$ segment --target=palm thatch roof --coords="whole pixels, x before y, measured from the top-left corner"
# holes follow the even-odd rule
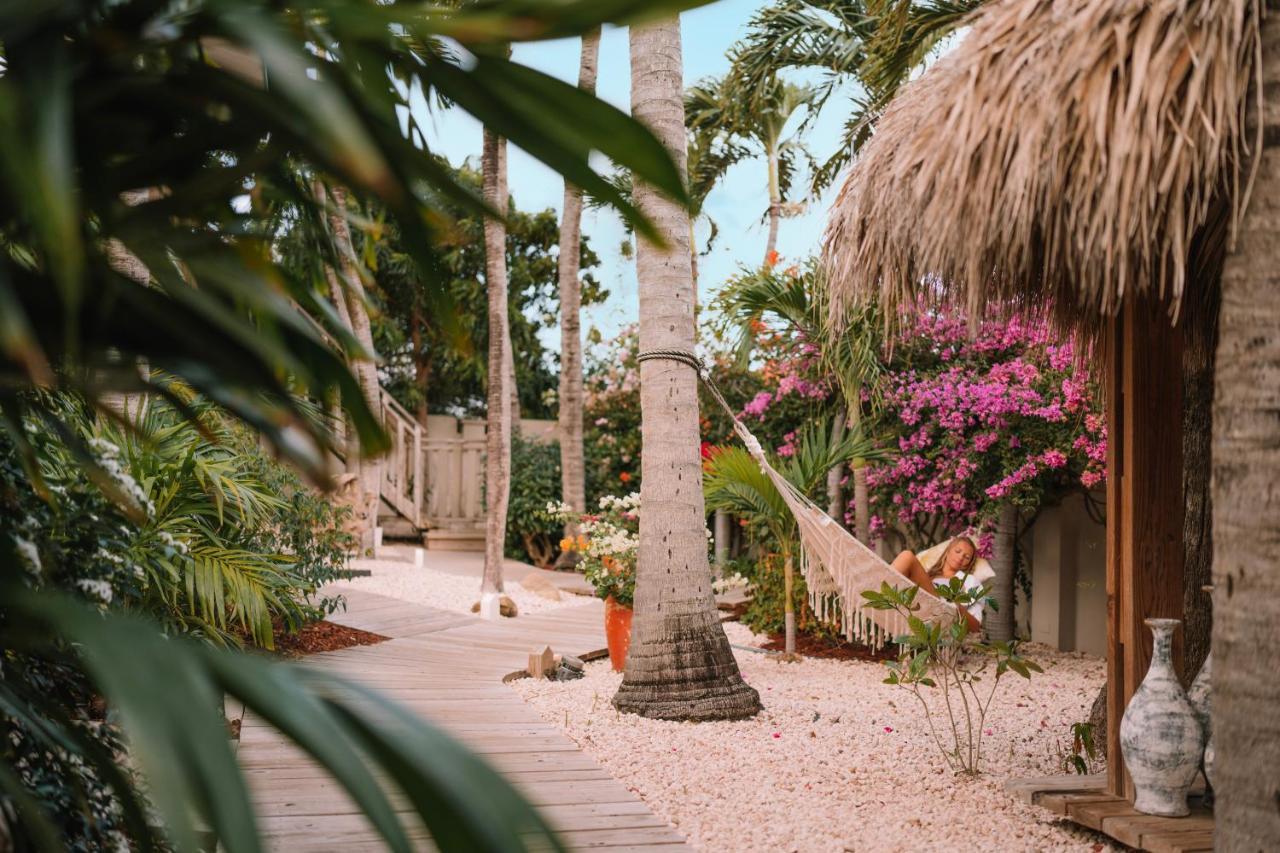
[[[823,253],[835,314],[873,295],[892,308],[940,298],[962,303],[975,315],[987,304],[1030,313],[1049,306],[1061,324],[1091,330],[1133,290],[1160,294],[1175,313],[1191,283],[1217,263],[1247,194],[1246,151],[1261,141],[1242,139],[1243,113],[1258,49],[1260,0],[996,0],[976,13],[964,41],[895,97],[847,176],[828,225]]]

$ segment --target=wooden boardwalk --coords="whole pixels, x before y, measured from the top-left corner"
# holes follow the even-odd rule
[[[597,600],[540,614],[493,622],[409,603],[347,587],[335,588],[348,599],[348,611],[330,617],[331,621],[392,637],[387,642],[311,656],[307,664],[378,689],[445,729],[489,761],[534,803],[572,849],[673,851],[684,848],[684,839],[555,727],[545,722],[500,680],[504,675],[524,668],[529,650],[549,645],[558,652],[581,654],[604,647],[602,604]],[[239,758],[253,790],[261,828],[272,851],[374,851],[384,846],[341,788],[268,725],[250,714],[242,722]],[[410,833],[425,850],[434,849],[415,820]]]

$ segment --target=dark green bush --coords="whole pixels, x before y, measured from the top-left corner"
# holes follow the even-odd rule
[[[561,537],[561,528],[547,518],[546,509],[549,502],[558,502],[561,498],[561,469],[559,444],[555,441],[541,442],[526,439],[517,432],[512,436],[512,456],[506,538],[506,556],[546,567],[554,561],[559,553],[558,544]]]

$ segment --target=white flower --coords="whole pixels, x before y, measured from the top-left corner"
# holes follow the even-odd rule
[[[34,574],[36,574],[42,571],[42,565],[37,548],[30,540],[15,536],[13,540],[17,551],[19,555],[27,564],[30,571]]]
[[[107,581],[99,580],[81,579],[75,583],[82,591],[104,603],[110,603],[113,596],[113,592],[111,586]]]

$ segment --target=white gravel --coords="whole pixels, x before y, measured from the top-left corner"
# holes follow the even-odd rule
[[[443,572],[424,567],[416,568],[413,564],[402,561],[361,559],[352,562],[352,568],[371,570],[373,574],[368,577],[356,577],[342,582],[363,590],[432,607],[469,614],[472,608],[480,599],[480,578]],[[562,591],[560,601],[551,600],[524,589],[516,580],[506,579],[504,583],[504,591],[516,604],[519,615],[527,615],[582,603],[587,599]]]
[[[800,851],[1111,850],[1104,837],[1077,828],[1045,810],[1016,801],[1000,788],[1005,778],[1059,773],[1059,750],[1070,749],[1069,725],[1085,718],[1106,673],[1103,660],[1034,646],[1026,650],[1046,671],[1029,682],[1013,674],[1002,680],[988,719],[983,776],[975,778],[952,776],[931,740],[916,700],[901,688],[883,684],[883,664],[810,659],[788,664],[751,651],[735,651],[745,679],[760,691],[765,708],[754,720],[693,724],[647,720],[615,712],[609,702],[622,679],[604,661],[587,665],[585,679],[564,683],[520,679],[511,684],[548,722],[554,723],[696,846],[705,850]],[[726,625],[734,644],[757,641],[745,627]]]

